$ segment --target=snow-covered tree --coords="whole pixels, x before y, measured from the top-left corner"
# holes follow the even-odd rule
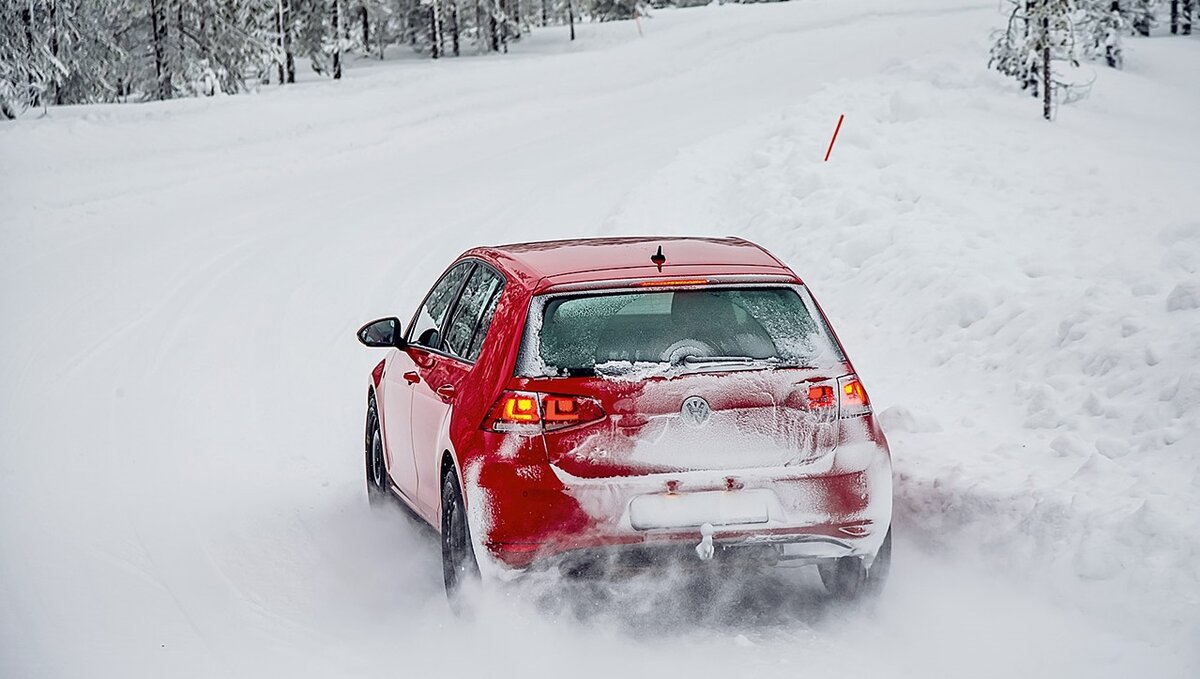
[[[1191,35],[1191,21],[1193,10],[1193,0],[1171,0],[1170,9],[1170,28],[1172,35],[1176,34]]]
[[[593,0],[591,4],[591,15],[601,21],[625,20],[633,18],[635,12],[641,0]]]
[[[308,58],[316,72],[339,77],[347,55],[383,56],[388,47],[400,44],[432,57],[456,56],[466,51],[504,51],[534,23],[570,24],[573,40],[575,21],[583,15],[596,20],[629,15],[634,0],[0,0],[0,118],[11,118],[32,107],[57,104],[158,99],[245,91],[248,83],[295,82],[297,57]]]
[[[1081,34],[1081,43],[1085,54],[1092,58],[1103,58],[1109,67],[1120,68],[1123,62],[1121,37],[1129,28],[1129,24],[1121,13],[1119,0],[1083,0],[1076,24]]]
[[[1053,64],[1063,62],[1078,65],[1075,50],[1074,0],[1008,0],[1012,6],[1006,28],[997,31],[988,66],[1018,80],[1024,89],[1030,89],[1033,96],[1041,96],[1043,103],[1043,115],[1049,121],[1052,117],[1052,104],[1055,89],[1064,90],[1070,85],[1055,79]]]
[[[1157,25],[1156,12],[1158,0],[1127,0],[1131,25],[1137,33],[1143,36],[1149,36],[1153,27]]]
[[[114,77],[115,67],[128,57],[115,40],[112,26],[121,24],[122,17],[114,2],[98,3],[87,0],[22,0],[0,2],[0,79],[1,117],[12,117],[26,108],[47,105],[113,100],[119,93],[119,83]]]

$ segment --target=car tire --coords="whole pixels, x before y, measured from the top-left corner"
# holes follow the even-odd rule
[[[873,599],[881,594],[890,571],[892,532],[890,527],[869,568],[863,557],[844,557],[817,565],[821,580],[832,597],[844,601],[857,601]]]
[[[373,397],[369,403],[367,415],[365,445],[365,470],[367,494],[369,505],[373,508],[380,508],[390,504],[391,499],[382,439],[380,431],[376,404]]]
[[[444,585],[448,600],[455,612],[462,612],[464,600],[464,589],[480,581],[480,572],[474,551],[462,492],[456,475],[452,469],[445,473],[442,486],[441,538]]]

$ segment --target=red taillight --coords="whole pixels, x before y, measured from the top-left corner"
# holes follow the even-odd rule
[[[581,416],[577,397],[548,395],[543,398],[546,421],[559,423],[566,422],[571,423],[578,422]]]
[[[831,381],[809,386],[807,390],[808,405],[810,409],[838,409],[838,414],[842,417],[853,417],[865,415],[871,411],[869,399],[862,384],[855,375],[848,375],[838,379],[836,391]]]
[[[484,424],[484,428],[491,431],[509,433],[538,434],[597,421],[605,416],[604,411],[594,399],[578,396],[545,394],[529,392],[503,392]]]
[[[810,407],[815,408],[826,408],[836,406],[834,387],[827,385],[817,385],[809,388],[807,394]]]
[[[536,398],[532,395],[528,394],[513,393],[502,396],[502,421],[517,423],[535,423],[540,420]]]
[[[851,417],[865,415],[871,411],[869,399],[861,382],[852,374],[839,379],[840,417]]]

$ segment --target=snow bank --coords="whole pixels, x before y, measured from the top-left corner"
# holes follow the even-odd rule
[[[1138,44],[1139,74],[1103,71],[1090,100],[1062,109],[1053,126],[1038,121],[1033,103],[973,62],[930,56],[894,64],[877,77],[834,84],[776,116],[684,152],[607,223],[607,232],[641,232],[649,223],[670,233],[738,234],[761,242],[796,268],[817,293],[865,378],[892,442],[897,467],[899,530],[940,552],[969,552],[983,564],[1088,611],[1112,617],[1150,637],[1169,629],[1178,643],[1200,638],[1200,383],[1200,217],[1185,200],[1200,162],[1177,141],[1200,97],[1155,73],[1171,73],[1177,52],[1148,42]],[[847,116],[829,162],[821,162],[839,113]],[[1142,101],[1133,118],[1125,109],[1131,100]]]

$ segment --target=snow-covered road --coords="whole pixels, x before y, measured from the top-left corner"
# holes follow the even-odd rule
[[[70,107],[0,129],[0,677],[423,676],[501,676],[784,675],[1185,677],[1200,671],[1200,215],[1187,202],[1200,168],[1194,136],[1200,40],[1146,40],[1127,46],[1127,71],[1101,73],[1091,97],[1043,124],[1036,105],[984,70],[988,32],[1001,21],[991,0],[813,1],[655,12],[640,39],[632,23],[584,24],[574,45],[561,29],[539,29],[508,56],[359,65],[341,83],[313,83],[246,96],[131,106]],[[899,471],[896,563],[890,589],[874,617],[828,608],[798,582],[800,607],[777,605],[778,587],[707,612],[671,613],[660,626],[618,609],[584,622],[514,602],[489,604],[473,622],[454,619],[443,602],[436,540],[401,517],[373,517],[364,500],[360,445],[366,373],[377,359],[352,339],[361,321],[410,311],[448,260],[474,244],[614,233],[738,234],[761,242],[795,267],[820,296],[883,412]],[[847,118],[829,164],[820,162],[839,113]]]

